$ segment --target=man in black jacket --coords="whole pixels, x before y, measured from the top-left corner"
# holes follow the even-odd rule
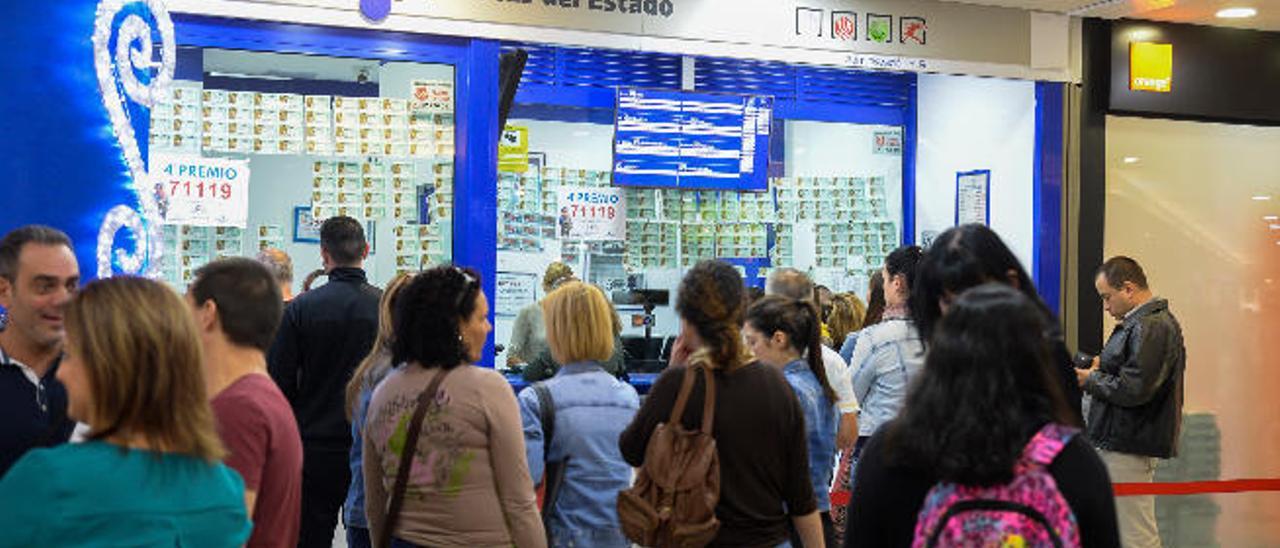
[[[352,441],[344,409],[344,389],[354,370],[371,349],[377,333],[380,290],[369,284],[362,266],[369,250],[361,223],[349,217],[341,216],[327,219],[321,227],[321,254],[328,281],[325,285],[299,295],[286,307],[278,334],[269,354],[269,372],[290,403],[297,419],[304,451],[301,520],[299,547],[330,547],[340,508],[345,498],[350,478],[348,455]]]
[[[79,287],[80,272],[70,239],[62,231],[46,226],[31,225],[18,228],[0,238],[0,313],[8,318],[0,322],[0,477],[29,450],[68,442],[75,424],[67,415],[68,397],[64,386],[56,377],[63,350],[65,336],[64,311]]]
[[[1100,355],[1089,368],[1077,372],[1083,391],[1091,398],[1087,421],[1087,432],[1106,464],[1113,482],[1153,482],[1156,459],[1173,458],[1180,427],[1183,402],[1185,351],[1181,329],[1166,300],[1154,297],[1141,266],[1131,258],[1121,256],[1110,259],[1098,270],[1095,285],[1107,312],[1119,322]],[[1156,523],[1154,496],[1118,498],[1116,504],[1123,544],[1127,547],[1159,547],[1161,543]]]

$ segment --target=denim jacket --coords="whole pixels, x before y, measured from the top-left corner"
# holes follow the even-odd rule
[[[346,527],[368,528],[365,511],[365,488],[363,478],[363,452],[362,433],[366,420],[366,416],[372,397],[373,387],[365,387],[359,394],[352,413],[351,428],[353,443],[349,453],[349,463],[351,471],[351,481],[348,488],[347,497],[343,505],[343,522]]]
[[[850,363],[854,391],[862,408],[858,422],[860,436],[870,436],[882,425],[896,417],[903,403],[910,382],[922,371],[924,359],[924,349],[916,329],[909,319],[901,317],[891,317],[862,331],[858,338]]]
[[[809,469],[818,510],[823,512],[830,511],[829,493],[831,485],[835,451],[837,427],[837,413],[835,403],[826,397],[821,385],[805,360],[796,360],[785,366],[783,373],[796,395],[805,416],[806,434],[809,458]]]
[[[639,408],[639,397],[633,387],[616,379],[594,361],[564,365],[555,376],[544,382],[555,402],[555,421],[554,438],[548,448],[544,445],[539,403],[536,391],[530,387],[521,391],[518,398],[521,411],[528,465],[535,484],[541,482],[544,471],[544,451],[547,458],[554,461],[568,458],[563,482],[550,525],[554,545],[592,544],[603,545],[602,538],[616,531],[618,542],[626,543],[621,535],[616,510],[617,492],[630,486],[632,469],[623,459],[618,446],[619,435],[630,422]],[[562,542],[567,538],[597,540],[578,542]]]

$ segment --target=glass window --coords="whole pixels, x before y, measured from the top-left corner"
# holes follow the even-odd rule
[[[865,298],[869,274],[879,268],[885,255],[900,245],[902,221],[902,127],[786,120],[773,146],[782,148],[783,166],[773,166],[768,192],[736,192],[626,188],[626,237],[617,242],[574,242],[559,239],[557,189],[565,187],[605,187],[611,184],[613,133],[612,112],[576,113],[574,122],[521,118],[519,105],[507,124],[527,130],[531,162],[524,172],[499,172],[498,232],[499,242],[495,342],[506,345],[511,341],[516,316],[543,296],[541,284],[544,270],[553,260],[567,262],[578,276],[611,292],[632,289],[669,290],[669,305],[657,307],[651,320],[653,338],[648,362],[641,358],[646,322],[643,306],[618,304],[631,370],[654,370],[663,364],[656,354],[679,330],[674,308],[677,287],[683,273],[699,260],[717,258],[736,263],[752,285],[762,285],[771,267],[792,266],[810,272],[817,281],[837,291],[853,291]],[[508,354],[499,364],[523,362],[527,358]]]
[[[1143,265],[1155,295],[1166,298],[1182,327],[1187,354],[1184,413],[1178,458],[1160,463],[1156,480],[1176,482],[1278,477],[1280,473],[1276,439],[1280,436],[1280,407],[1273,404],[1280,373],[1275,366],[1275,334],[1280,327],[1280,185],[1274,175],[1280,171],[1280,128],[1114,117],[1107,118],[1107,184],[1104,255],[1128,255]],[[1280,497],[1269,494],[1249,494],[1158,497],[1157,510],[1165,546],[1273,546],[1280,543]],[[1112,322],[1109,318],[1103,332],[1110,333]]]
[[[149,146],[153,164],[158,155],[248,160],[250,174],[247,226],[166,226],[162,277],[177,288],[186,288],[195,269],[218,256],[254,256],[262,247],[282,248],[294,262],[294,292],[301,291],[305,276],[322,265],[318,244],[319,222],[333,215],[345,215],[363,221],[371,248],[366,267],[372,283],[381,285],[399,271],[412,271],[451,260],[454,156],[454,66],[444,65],[214,49],[181,48],[174,85],[152,110]]]

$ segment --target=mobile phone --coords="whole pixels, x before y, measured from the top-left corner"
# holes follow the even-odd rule
[[[1090,368],[1095,357],[1082,352],[1077,352],[1073,359],[1074,365],[1076,368],[1085,369]]]

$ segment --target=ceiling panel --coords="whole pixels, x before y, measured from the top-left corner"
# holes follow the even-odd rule
[[[1280,31],[1280,0],[946,0],[965,3],[1006,7],[1049,12],[1064,13],[1086,17],[1118,18],[1122,17],[1160,21],[1189,23],[1225,27]],[[1236,20],[1219,19],[1215,15],[1218,10],[1227,7],[1252,7],[1258,10],[1258,15],[1252,18]]]

